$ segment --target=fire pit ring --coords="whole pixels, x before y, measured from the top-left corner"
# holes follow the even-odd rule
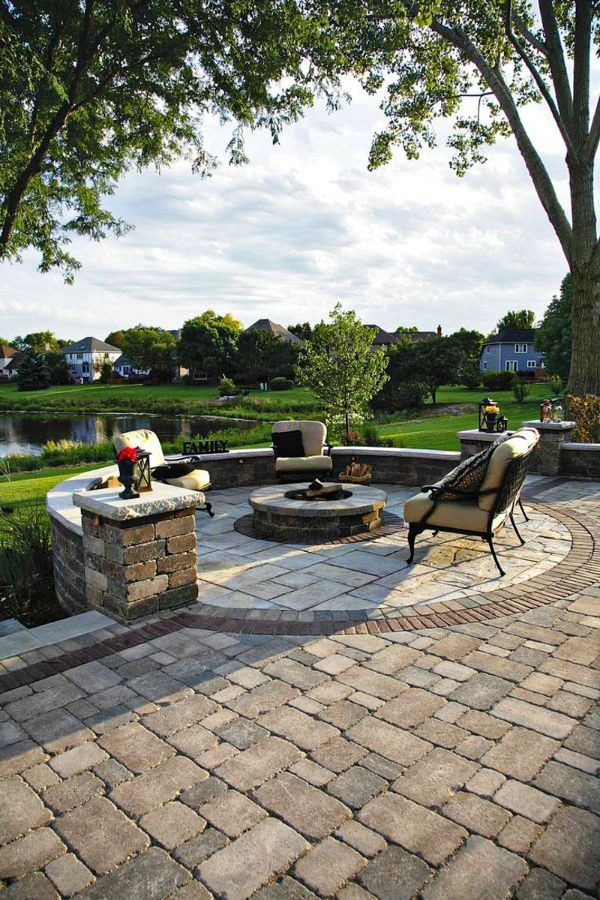
[[[352,491],[344,490],[341,485],[325,484],[325,488],[340,487],[344,496],[326,500],[322,498],[300,499],[300,493],[308,489],[307,483],[297,483],[283,486],[279,485],[260,488],[250,494],[249,503],[254,512],[253,521],[255,530],[265,537],[271,537],[282,540],[307,542],[310,538],[316,542],[359,534],[381,528],[383,511],[387,501],[386,492],[364,485],[352,485]]]

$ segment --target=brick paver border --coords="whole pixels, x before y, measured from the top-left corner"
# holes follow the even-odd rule
[[[453,626],[483,621],[517,613],[565,599],[600,582],[600,561],[595,553],[600,534],[600,523],[583,513],[544,503],[539,509],[566,526],[571,535],[572,545],[565,558],[543,574],[511,586],[457,600],[433,602],[416,614],[413,608],[389,613],[360,611],[320,611],[310,614],[268,610],[230,610],[203,604],[199,613],[186,611],[164,618],[156,618],[115,636],[77,650],[63,653],[52,659],[26,666],[0,676],[0,693],[40,680],[94,660],[106,657],[183,628],[198,628],[217,632],[280,635],[320,636],[336,633],[377,635],[394,632]]]

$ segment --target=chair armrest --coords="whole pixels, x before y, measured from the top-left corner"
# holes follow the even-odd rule
[[[329,442],[325,442],[323,445],[323,451],[324,449],[323,455],[331,456],[331,451],[333,447],[333,445]]]

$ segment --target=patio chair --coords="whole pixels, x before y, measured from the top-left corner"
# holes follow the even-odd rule
[[[174,486],[197,492],[198,496],[197,505],[213,518],[212,504],[206,501],[204,491],[211,487],[209,471],[195,467],[198,457],[175,457],[165,458],[160,441],[155,432],[147,429],[140,429],[116,435],[113,439],[113,445],[116,453],[126,447],[135,447],[150,453],[150,467],[152,479]]]
[[[539,441],[539,434],[535,428],[524,428],[505,440],[499,441],[481,453],[464,461],[436,484],[424,486],[419,494],[404,503],[404,519],[409,524],[408,539],[410,553],[408,564],[413,562],[416,536],[426,530],[433,530],[434,536],[440,531],[480,537],[488,542],[494,560],[502,577],[505,573],[498,560],[492,538],[509,519],[521,545],[525,544],[514,521],[514,507],[518,501],[527,521],[519,496],[533,450]]]
[[[305,480],[328,475],[332,472],[331,445],[326,442],[327,430],[323,422],[308,420],[286,420],[274,423],[272,430],[273,451],[275,456],[275,471],[280,481],[292,481]]]

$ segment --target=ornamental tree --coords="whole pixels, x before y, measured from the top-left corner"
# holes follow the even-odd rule
[[[353,311],[344,311],[338,302],[329,315],[331,323],[321,323],[314,327],[312,338],[306,341],[295,370],[297,380],[311,389],[331,417],[340,417],[344,419],[346,440],[348,440],[351,419],[363,415],[370,400],[378,392],[388,379],[386,372],[388,361],[384,348],[371,349],[378,329],[364,326]]]
[[[600,41],[599,0],[472,0],[415,0],[307,0],[307,4],[322,14],[325,29],[334,36],[339,52],[335,64],[338,71],[357,73],[368,92],[386,91],[382,106],[387,118],[386,127],[373,138],[369,162],[371,169],[389,161],[398,145],[410,159],[417,158],[423,145],[434,146],[436,119],[451,118],[454,127],[448,142],[455,152],[452,166],[460,176],[475,162],[485,162],[485,149],[498,138],[512,135],[568,264],[572,279],[573,299],[572,312],[573,340],[569,390],[572,394],[600,393],[600,242],[598,238],[594,191],[594,166],[600,138],[600,99],[591,96],[592,50]],[[543,159],[544,146],[522,116],[524,107],[534,101],[546,106],[564,151],[564,168],[557,178],[568,183],[569,208],[565,208],[558,195],[552,173]],[[562,164],[553,156],[553,171]]]

